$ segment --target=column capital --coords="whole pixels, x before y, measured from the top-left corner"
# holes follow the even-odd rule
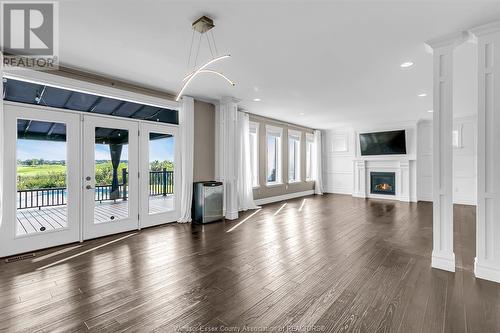
[[[486,24],[469,29],[469,32],[473,35],[477,37],[481,37],[481,36],[493,33],[498,32],[500,31],[500,21],[495,21]]]
[[[453,48],[467,41],[471,38],[469,31],[461,31],[461,32],[449,34],[436,38],[428,40],[424,42],[434,50],[447,47],[451,47]]]
[[[220,103],[222,104],[226,104],[231,103],[237,104],[242,100],[229,96],[224,96],[220,99]]]
[[[195,99],[194,98],[190,96],[186,95],[183,95],[181,98],[181,103],[186,101],[190,101]]]

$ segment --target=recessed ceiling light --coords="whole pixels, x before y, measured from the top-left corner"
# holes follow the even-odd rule
[[[259,102],[262,100],[259,98],[254,98],[253,101],[255,102]]]
[[[418,94],[418,97],[425,97],[428,95],[425,93],[422,93]]]
[[[413,66],[414,64],[413,62],[409,61],[405,62],[404,62],[399,66],[402,68],[409,68]]]
[[[433,110],[429,110],[426,112],[430,113],[433,113]]]
[[[305,115],[306,114],[302,112],[298,114],[300,115],[301,116]]]

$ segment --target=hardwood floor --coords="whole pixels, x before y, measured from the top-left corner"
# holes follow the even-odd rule
[[[432,246],[432,205],[428,203],[411,204],[388,201],[364,200],[341,195],[326,195],[321,197],[309,197],[268,205],[258,212],[247,212],[238,220],[206,225],[172,224],[37,252],[34,258],[14,263],[0,263],[0,330],[8,332],[71,332],[75,331],[114,332],[124,331],[147,332],[197,331],[200,324],[206,331],[217,332],[246,327],[268,331],[287,327],[296,331],[323,332],[500,332],[500,284],[473,278],[472,267],[475,250],[475,209],[470,206],[455,206],[455,245],[458,269],[454,274],[430,268],[430,257]]]

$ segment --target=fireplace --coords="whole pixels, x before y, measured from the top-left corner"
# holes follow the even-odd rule
[[[392,195],[396,195],[396,178],[394,172],[370,172],[370,192],[373,194]]]

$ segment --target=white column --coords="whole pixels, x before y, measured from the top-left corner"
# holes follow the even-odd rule
[[[410,202],[410,162],[407,160],[403,161],[400,161],[399,164],[400,179],[399,188],[399,200],[402,201],[406,202]],[[398,190],[398,187],[396,187],[396,190]]]
[[[355,160],[354,163],[354,186],[353,197],[363,198],[367,198],[366,181],[366,167],[365,160]]]
[[[433,168],[433,236],[432,267],[455,272],[455,256],[453,250],[453,150],[452,141],[453,119],[453,51],[455,47],[468,39],[468,33],[459,33],[426,42],[433,50]]]
[[[217,121],[218,129],[217,141],[218,145],[218,156],[217,171],[218,179],[224,183],[224,199],[225,215],[226,219],[238,219],[238,203],[237,180],[238,171],[237,167],[238,155],[238,150],[237,143],[239,142],[237,130],[237,106],[238,100],[231,97],[223,97],[220,102],[218,109]]]
[[[478,111],[477,192],[476,255],[474,268],[476,277],[493,281],[500,282],[500,177],[498,173],[500,169],[500,22],[496,22],[476,28],[471,31],[477,38],[478,54]]]

